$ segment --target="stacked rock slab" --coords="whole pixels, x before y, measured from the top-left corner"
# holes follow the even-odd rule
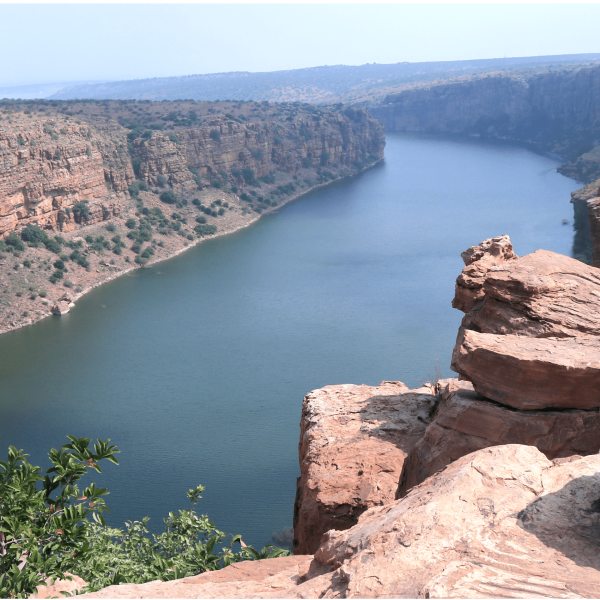
[[[452,389],[446,391],[423,438],[415,445],[404,463],[396,497],[403,497],[410,489],[460,457],[485,447],[503,444],[526,444],[535,446],[549,458],[594,454],[600,447],[600,271],[571,258],[542,250],[518,259],[513,256],[508,238],[504,237],[486,241],[462,254],[467,266],[457,281],[454,306],[470,306],[460,328],[452,359],[452,368],[472,384],[472,391]],[[474,257],[483,261],[481,285],[472,304],[464,301],[464,273],[474,270],[467,258]],[[494,256],[495,265],[487,266],[486,252],[502,238],[504,263]]]
[[[329,386],[313,391],[304,398],[301,422],[299,453],[301,475],[298,479],[294,513],[294,537],[293,548],[295,554],[311,554],[315,552],[325,532],[332,529],[345,530],[355,525],[360,515],[369,508],[384,505],[394,500],[398,480],[405,457],[425,432],[436,399],[431,386],[410,391],[403,383],[388,381],[375,387],[363,385],[347,385]]]
[[[461,458],[411,491],[405,498],[366,511],[349,531],[330,531],[313,557],[299,556],[240,563],[222,570],[173,581],[115,585],[84,597],[97,598],[515,598],[600,598],[600,547],[596,533],[600,528],[600,455],[549,461],[537,448],[520,445],[505,445],[481,450]]]

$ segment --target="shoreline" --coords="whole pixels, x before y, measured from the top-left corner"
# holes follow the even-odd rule
[[[174,249],[166,255],[151,259],[144,265],[133,265],[113,271],[84,288],[79,292],[65,291],[64,296],[69,296],[70,302],[74,305],[82,297],[96,288],[108,283],[137,270],[148,268],[177,256],[191,249],[205,241],[232,234],[256,223],[262,216],[275,213],[284,206],[300,199],[318,189],[324,188],[339,182],[352,179],[368,171],[384,161],[383,157],[354,174],[345,175],[330,181],[318,184],[294,194],[282,200],[280,204],[265,210],[248,221],[230,228],[217,231],[215,234],[189,241],[182,247]],[[45,312],[26,321],[20,322],[8,328],[0,326],[0,336],[27,327],[34,325],[46,318],[54,316],[60,317],[51,310]]]

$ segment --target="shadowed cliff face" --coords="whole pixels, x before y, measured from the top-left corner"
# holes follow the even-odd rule
[[[123,214],[130,201],[128,186],[137,178],[153,186],[169,185],[179,193],[192,193],[218,180],[216,184],[250,192],[261,186],[255,178],[266,177],[261,194],[274,183],[273,174],[277,171],[289,177],[299,171],[330,169],[340,171],[337,176],[354,173],[382,158],[385,144],[383,127],[363,109],[336,110],[332,109],[283,109],[271,106],[268,113],[262,105],[263,114],[237,117],[213,114],[234,108],[213,103],[208,110],[209,118],[180,119],[172,116],[178,104],[146,103],[123,105],[104,103],[101,114],[93,103],[52,104],[50,112],[43,106],[22,104],[12,103],[0,125],[0,238],[33,222],[46,230],[72,231],[81,222],[77,204],[85,201],[85,224],[89,225]],[[154,111],[154,119],[166,121],[159,129],[129,122],[143,110]],[[80,115],[66,111],[80,107]],[[187,126],[168,125],[174,120]],[[316,172],[318,183],[324,182],[322,176]],[[113,120],[112,109],[121,125]],[[129,121],[123,111],[129,111]]]
[[[440,133],[458,133],[500,138],[532,143],[543,149],[557,152],[569,159],[573,159],[597,146],[600,139],[600,66],[535,75],[530,77],[488,76],[462,83],[440,85],[423,90],[414,90],[388,96],[380,106],[371,109],[372,114],[387,126],[388,131]]]

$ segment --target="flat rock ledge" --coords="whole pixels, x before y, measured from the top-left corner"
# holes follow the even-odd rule
[[[535,338],[513,335],[496,335],[461,329],[452,357],[453,368],[463,377],[471,382],[478,393],[492,400],[523,410],[532,410],[548,408],[566,408],[591,409],[600,407],[600,337],[554,338]]]
[[[460,458],[475,451],[488,447],[507,444],[522,444],[534,446],[549,459],[562,458],[572,456],[597,454],[600,449],[600,411],[564,410],[520,411],[491,401],[468,389],[457,389],[458,385],[467,382],[458,382],[448,387],[423,438],[416,443],[405,460],[395,498],[402,498],[414,487]]]
[[[403,461],[414,445],[425,433],[436,398],[431,386],[410,391],[404,383],[384,380],[379,386],[349,385],[328,386],[309,393],[303,400],[299,449],[301,475],[298,479],[294,513],[294,554],[311,554],[316,551],[324,533],[330,529],[343,530],[355,525],[360,515],[369,508],[386,504],[394,500]]]
[[[175,581],[113,586],[83,597],[97,598],[508,598],[600,598],[600,541],[596,533],[600,528],[600,455],[549,460],[535,446],[503,445],[484,449],[462,457],[415,488],[404,498],[366,511],[352,528],[327,534],[314,556],[298,556],[233,565],[223,570]]]

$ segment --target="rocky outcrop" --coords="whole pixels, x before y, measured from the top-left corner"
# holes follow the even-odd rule
[[[124,131],[117,126],[103,132],[87,124],[77,123],[60,115],[49,119],[33,118],[10,124],[3,123],[0,127],[0,237],[12,230],[18,230],[31,223],[47,229],[71,231],[79,220],[91,224],[119,214],[126,202],[127,181],[133,180],[133,173],[128,155],[115,149],[118,143],[125,141]],[[88,203],[84,214],[71,210],[79,202]],[[110,174],[114,169],[120,172],[119,178],[112,180]],[[112,147],[111,152],[100,150],[108,145]]]
[[[484,333],[526,336],[538,338],[588,336],[600,336],[600,312],[593,308],[600,305],[600,271],[566,256],[543,250],[538,251],[516,260],[493,267],[487,272],[483,286],[484,296],[480,305],[473,308],[464,318],[462,327]]]
[[[476,301],[457,303],[456,299],[466,297],[460,285],[473,268],[468,262],[458,280],[454,306],[470,308],[463,320],[452,357],[452,367],[475,391],[447,389],[424,436],[414,447],[405,461],[396,496],[401,498],[413,487],[460,457],[485,447],[503,444],[529,444],[535,446],[550,458],[592,454],[600,451],[600,398],[597,391],[600,380],[600,338],[596,319],[600,302],[600,271],[576,260],[546,251],[539,251],[519,259],[513,256],[486,269],[485,264],[479,271]],[[468,257],[487,256],[477,248],[490,246],[488,241],[462,254]]]
[[[311,554],[316,551],[324,533],[330,529],[343,530],[352,527],[365,510],[391,502],[394,498],[404,459],[425,432],[436,398],[430,386],[410,391],[402,382],[382,382],[378,387],[350,385],[329,386],[312,392],[304,398],[301,420],[299,451],[301,475],[298,479],[294,513],[294,539],[293,546],[295,554]]]
[[[483,285],[487,272],[493,266],[518,258],[513,249],[509,236],[505,235],[483,241],[477,246],[471,247],[460,254],[466,266],[457,279],[455,287],[455,296],[452,302],[452,306],[464,312],[469,312],[478,301],[484,297]]]
[[[112,586],[87,597],[134,598],[168,597],[219,598],[378,598],[480,598],[484,597],[531,598],[587,598],[600,596],[600,554],[595,532],[600,526],[600,456],[576,457],[551,461],[533,446],[503,445],[477,451],[461,458],[414,489],[403,499],[366,511],[349,531],[330,531],[309,563],[311,557],[299,556],[234,565],[222,571],[170,582]]]
[[[600,407],[600,339],[595,337],[561,338],[533,338],[516,335],[498,335],[482,333],[466,329],[462,329],[453,354],[453,367],[464,377],[472,382],[478,393],[497,402],[522,410],[530,410],[550,408],[568,408],[591,409]]]
[[[549,459],[594,454],[600,450],[600,414],[597,410],[527,411],[516,410],[492,401],[466,389],[447,391],[423,437],[415,445],[405,461],[395,498],[403,498],[408,491],[461,457],[487,447],[508,444],[523,444],[535,446]],[[468,382],[462,382],[467,389]]]
[[[50,578],[45,580],[45,585],[37,586],[37,592],[29,598],[41,599],[48,598],[59,598],[72,596],[81,591],[87,584],[81,577],[67,573],[68,579],[60,579],[53,582]]]

